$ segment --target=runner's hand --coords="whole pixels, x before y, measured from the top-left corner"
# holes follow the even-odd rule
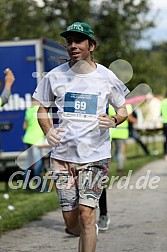
[[[64,132],[65,130],[62,128],[51,128],[47,134],[46,137],[49,145],[53,147],[57,146],[59,143],[61,139],[60,135],[59,134],[60,132]]]
[[[10,91],[11,90],[11,86],[12,86],[15,80],[15,78],[13,73],[8,67],[6,70],[5,68],[5,72],[4,70],[6,76],[5,77],[5,89],[9,90]]]
[[[99,128],[102,130],[106,130],[110,128],[115,128],[116,124],[115,126],[115,121],[110,117],[106,114],[101,114],[101,116],[100,114],[98,118]]]

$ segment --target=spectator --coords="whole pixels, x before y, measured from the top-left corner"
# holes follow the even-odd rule
[[[109,229],[110,222],[110,218],[108,217],[107,204],[107,190],[108,189],[104,188],[100,198],[99,201],[99,214],[98,227],[100,231],[105,231]]]
[[[125,144],[126,144],[125,140],[127,140],[129,136],[128,124],[128,120],[125,120],[124,122],[119,125],[118,125],[116,129],[110,129],[110,138],[112,145],[114,145],[115,148],[113,149],[115,150],[113,155],[112,156],[116,159],[117,163],[117,172],[119,176],[122,176],[123,174],[123,170],[125,158],[125,148],[126,148]],[[111,116],[114,114],[114,110],[112,106],[109,106],[109,116]],[[132,110],[132,109],[131,105],[128,104],[127,106],[128,114],[131,114]]]
[[[5,84],[4,88],[0,97],[0,106],[1,106],[5,105],[8,101],[11,93],[11,89],[13,84],[15,80],[15,78],[13,73],[8,67],[5,71]]]
[[[129,137],[128,124],[128,120],[125,120],[124,122],[117,126],[118,127],[114,129],[110,128],[110,138],[112,147],[111,150],[113,150],[113,143],[114,145],[114,153],[112,156],[116,159],[117,163],[117,172],[119,176],[122,176],[123,175],[123,171],[125,158],[125,140]],[[107,214],[107,190],[105,189],[104,188],[99,201],[99,217],[98,224],[99,230],[104,231],[108,230],[109,228],[110,223],[110,219]],[[114,109],[110,104],[109,108],[108,113],[111,118],[115,113]],[[131,111],[132,107],[129,105],[127,105],[128,114],[129,113],[133,112]]]
[[[144,144],[142,140],[140,135],[134,127],[133,125],[137,122],[137,115],[135,111],[134,110],[131,114],[130,113],[128,117],[129,125],[129,137],[133,138],[142,148],[144,151],[146,155],[150,155],[150,152],[147,147],[146,144]]]
[[[23,139],[24,144],[25,143],[27,151],[26,150],[27,154],[26,167],[28,167],[28,168],[25,173],[24,178],[25,178],[28,171],[29,169],[34,176],[40,176],[41,173],[43,168],[41,152],[41,150],[38,146],[39,142],[43,140],[44,138],[44,134],[40,127],[38,123],[37,115],[37,111],[39,107],[39,102],[37,101],[33,98],[32,101],[32,106],[28,108],[27,109],[25,113],[25,118],[23,124],[23,128],[25,132]],[[39,192],[40,188],[40,184],[37,189]],[[29,188],[29,183],[28,185],[28,190]]]
[[[162,120],[163,126],[164,142],[164,157],[167,162],[167,90],[166,92],[165,97],[161,102],[161,110]]]

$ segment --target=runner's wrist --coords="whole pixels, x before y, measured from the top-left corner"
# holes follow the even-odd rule
[[[112,116],[111,118],[113,122],[114,120],[115,128],[117,125],[118,121],[116,117],[117,116]]]

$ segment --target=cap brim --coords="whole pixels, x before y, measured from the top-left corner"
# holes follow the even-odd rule
[[[71,31],[67,31],[60,33],[60,37],[61,36],[65,38],[67,38],[68,34],[74,32],[82,34],[88,37],[89,38],[93,38],[93,35],[92,37],[83,32],[74,30],[69,30]]]
[[[67,37],[67,33],[69,32],[66,31],[61,33],[60,32],[60,36],[64,37],[65,39]]]

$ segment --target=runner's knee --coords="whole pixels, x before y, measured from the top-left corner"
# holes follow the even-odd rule
[[[85,206],[80,205],[79,208],[79,213],[80,221],[81,225],[85,227],[85,228],[89,226],[95,225],[95,211],[97,211],[93,208]]]

